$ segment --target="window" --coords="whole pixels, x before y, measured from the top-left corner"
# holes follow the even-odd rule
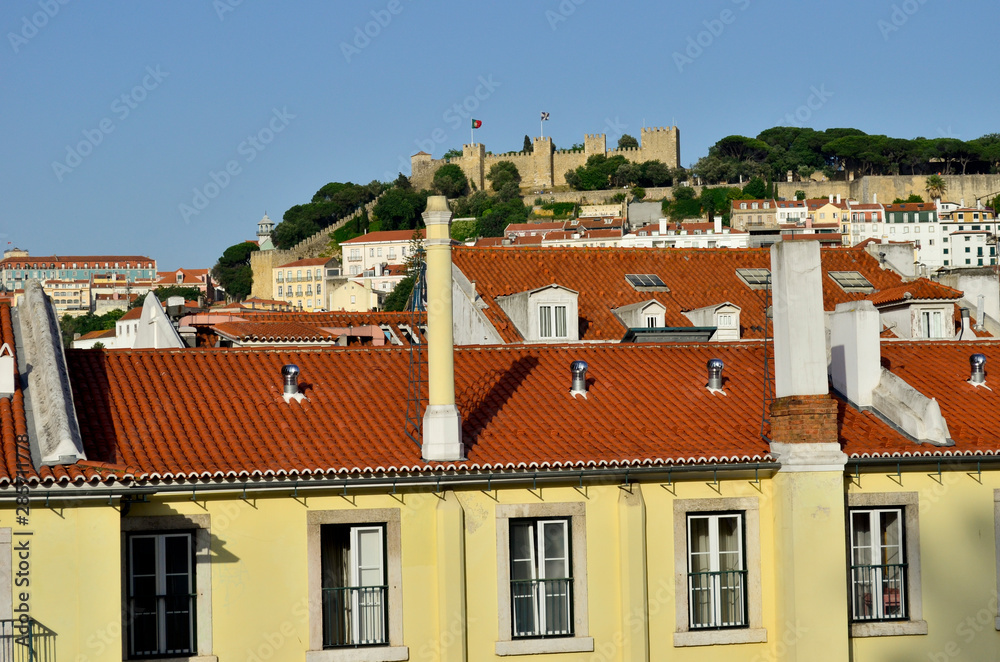
[[[770,289],[770,273],[769,269],[763,268],[744,268],[735,270],[739,278],[752,289]]]
[[[721,313],[717,315],[717,326],[722,327],[731,327],[735,325],[735,321],[733,313]]]
[[[387,615],[388,605],[385,560],[384,525],[364,526],[332,525],[321,525],[322,619],[324,648],[351,646],[388,645]]]
[[[334,662],[363,660],[375,662],[408,659],[409,651],[402,643],[403,632],[402,623],[400,514],[399,509],[353,509],[345,510],[310,511],[307,515],[308,594],[310,627],[306,662]]]
[[[567,338],[567,332],[566,305],[560,305],[552,306],[550,305],[542,305],[538,307],[539,313],[539,338]]]
[[[279,297],[282,296],[283,292],[283,286],[278,285],[278,291],[277,293]]]
[[[918,496],[916,492],[866,494],[854,493],[848,495],[848,523],[850,546],[850,612],[853,636],[927,634],[927,624],[922,619],[918,511]]]
[[[646,315],[646,328],[657,328],[660,326],[658,316],[654,315]]]
[[[499,634],[495,652],[499,655],[594,651],[593,639],[588,636],[585,503],[537,503],[533,504],[501,504],[497,506],[498,600]]]
[[[193,541],[191,532],[159,534],[135,534],[128,537],[128,554],[127,608],[129,616],[128,651],[131,658],[194,655],[195,647],[195,594]]]
[[[851,543],[851,598],[852,620],[859,621],[903,620],[907,619],[906,602],[906,568],[903,543],[903,514],[901,508],[851,510],[850,515]]]
[[[674,550],[676,617],[675,646],[692,646],[760,642],[767,641],[767,633],[763,626],[763,613],[760,592],[749,587],[760,586],[760,523],[758,498],[680,499],[674,500]]]
[[[742,514],[738,513],[688,515],[688,567],[689,623],[691,629],[710,628],[743,627],[747,624],[746,587],[746,573],[744,564]]]
[[[212,583],[210,557],[211,515],[205,514],[150,517],[126,517],[121,520],[122,536],[122,559],[125,571],[122,592],[125,603],[123,611],[123,659],[178,658],[212,655]]]
[[[943,316],[941,311],[929,311],[925,310],[920,313],[921,327],[919,331],[920,337],[927,338],[944,338]]]
[[[625,278],[630,285],[637,291],[669,291],[669,289],[659,276],[655,274],[626,274]]]
[[[512,634],[513,638],[524,637],[567,636],[574,634],[571,617],[572,591],[568,518],[545,520],[511,520],[510,525],[510,563],[512,619]]]
[[[839,272],[831,271],[827,274],[846,292],[854,292],[869,293],[874,292],[874,287],[863,274],[857,271],[853,271]]]

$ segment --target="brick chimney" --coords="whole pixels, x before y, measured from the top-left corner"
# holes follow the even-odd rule
[[[837,404],[829,395],[820,252],[819,242],[814,241],[779,242],[771,247],[775,382],[777,399],[770,405],[771,444],[837,444]]]
[[[461,418],[455,403],[451,245],[450,232],[451,215],[445,196],[430,196],[423,217],[426,228],[425,248],[426,252],[428,373],[428,407],[424,413],[421,450],[423,459],[429,461],[456,461],[464,459],[465,455],[462,439]]]

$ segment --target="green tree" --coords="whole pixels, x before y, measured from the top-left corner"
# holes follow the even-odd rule
[[[637,139],[632,136],[628,134],[623,134],[619,139],[617,143],[618,149],[639,149],[639,143]]]
[[[469,187],[468,181],[464,173],[458,165],[449,163],[439,168],[435,173],[433,180],[433,187],[440,193],[449,198],[455,198],[468,193]]]
[[[947,190],[947,182],[939,175],[935,174],[928,177],[925,182],[925,191],[931,199],[943,198]]]
[[[530,139],[528,135],[525,135],[523,143],[522,152],[527,153],[533,153],[533,143]]]
[[[383,311],[404,311],[416,279],[412,274],[399,281],[390,293],[386,297],[383,303]]]
[[[462,157],[463,153],[461,150],[456,149],[452,148],[445,152],[442,158],[446,160],[449,160],[454,158],[458,158]]]
[[[670,168],[665,164],[658,160],[651,160],[641,163],[641,185],[646,186],[659,187],[667,185],[672,181]]]
[[[795,193],[795,199],[799,201],[804,200],[805,200],[806,196],[806,195],[805,191],[801,190],[796,190]]]
[[[673,189],[673,195],[674,199],[669,205],[669,215],[672,220],[679,220],[687,218],[696,218],[701,216],[701,201],[695,197],[695,191],[692,187],[678,186]]]
[[[892,202],[892,204],[924,203],[924,199],[920,196],[916,194],[911,194],[906,198],[895,198]]]
[[[763,180],[759,177],[753,177],[743,189],[743,196],[747,199],[761,199],[765,197],[767,193],[767,186]]]
[[[175,285],[169,285],[167,286],[162,286],[152,290],[157,298],[161,303],[166,301],[170,297],[177,296],[181,296],[187,301],[197,301],[203,294],[198,288],[186,287]],[[129,308],[139,307],[143,305],[145,297],[137,297],[129,306]]]
[[[380,224],[380,230],[387,230],[415,229],[422,225],[421,213],[425,210],[428,191],[401,190],[403,189],[393,188],[385,193],[373,207],[372,212],[374,217]]]
[[[242,242],[226,249],[212,270],[213,277],[226,292],[231,299],[239,301],[245,299],[251,292],[253,281],[253,276],[250,264],[250,255],[260,249],[254,242]]]
[[[491,188],[495,191],[500,191],[507,183],[512,183],[516,186],[520,186],[521,176],[516,166],[513,162],[504,160],[493,164],[485,177],[491,184]]]

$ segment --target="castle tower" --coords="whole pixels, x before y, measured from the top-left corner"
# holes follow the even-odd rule
[[[463,145],[463,153],[461,161],[459,164],[467,178],[479,190],[484,190],[485,182],[484,175],[485,145],[480,143]]]
[[[659,160],[672,169],[680,166],[679,130],[675,127],[642,127],[640,135],[640,157],[641,161]]]
[[[530,156],[532,167],[532,173],[522,173],[522,185],[527,181],[533,182],[533,187],[550,188],[554,185],[553,178],[553,142],[551,137],[535,137],[533,143],[533,151]]]
[[[275,224],[271,220],[265,211],[264,217],[258,222],[258,228],[257,232],[258,240],[258,244],[261,250],[267,250],[275,248],[271,240]]]
[[[605,134],[586,134],[584,142],[584,154],[586,158],[595,154],[606,155],[606,138]]]

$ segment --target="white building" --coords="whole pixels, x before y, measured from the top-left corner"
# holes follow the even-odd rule
[[[668,223],[666,219],[660,219],[658,224],[644,226],[621,238],[621,248],[747,248],[750,244],[750,234],[745,231],[722,227],[721,216],[716,216],[714,223],[686,223],[680,224]]]

